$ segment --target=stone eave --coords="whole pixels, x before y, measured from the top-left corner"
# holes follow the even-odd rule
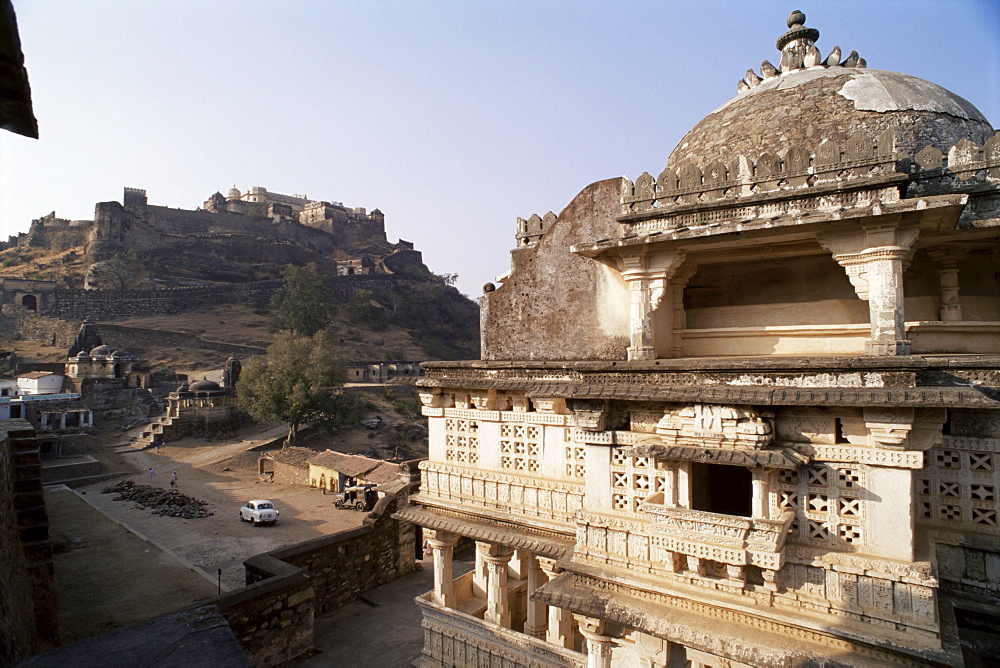
[[[413,505],[402,509],[393,515],[394,519],[409,522],[428,529],[446,531],[478,540],[504,544],[520,549],[524,549],[549,558],[559,559],[573,552],[574,539],[570,537],[561,539],[553,535],[544,535],[513,524],[482,517],[454,513],[443,510]]]
[[[448,370],[488,374],[513,370],[525,373],[540,372],[550,373],[564,371],[567,378],[583,373],[632,372],[639,373],[680,371],[689,372],[733,372],[760,371],[775,372],[788,371],[803,372],[858,370],[869,371],[916,371],[930,369],[979,368],[1000,370],[1000,356],[968,354],[930,354],[882,357],[874,356],[747,356],[665,358],[653,360],[591,360],[569,361],[503,360],[426,361],[420,364],[430,375],[446,377]],[[427,379],[422,376],[417,384]]]
[[[425,377],[418,382],[419,387],[453,390],[494,390],[522,392],[532,399],[562,398],[578,399],[644,401],[676,403],[714,403],[767,406],[799,406],[828,405],[858,407],[872,406],[1000,409],[1000,390],[991,388],[940,386],[888,387],[807,387],[731,385],[661,384],[634,379],[630,382],[613,382],[606,378],[599,380],[551,380],[523,378],[471,378]]]
[[[570,249],[573,253],[587,257],[596,258],[614,251],[629,250],[633,252],[654,245],[667,248],[685,248],[737,241],[742,245],[758,239],[760,243],[770,243],[774,237],[794,232],[813,236],[830,223],[886,216],[919,216],[926,219],[930,210],[938,214],[931,220],[934,231],[952,231],[970,196],[964,194],[954,195],[950,194],[913,198],[890,203],[880,202],[869,206],[823,210],[817,209],[773,216],[648,231],[641,234],[630,234],[618,239],[605,239],[592,244],[574,244]],[[666,216],[663,211],[642,219],[662,221],[668,226],[671,218],[682,214],[672,210]],[[721,210],[742,208],[751,204],[742,200],[727,200]]]
[[[920,660],[947,665],[955,662],[957,648],[913,647],[912,639],[900,637],[898,641],[872,642],[870,638],[837,625],[830,633],[828,621],[807,620],[801,615],[793,621],[776,615],[773,609],[756,613],[724,607],[701,598],[638,590],[629,583],[615,581],[599,574],[590,575],[581,564],[560,563],[567,570],[537,589],[532,596],[532,600],[590,617],[612,621],[657,637],[670,639],[707,652],[753,665],[767,666],[804,665],[817,659],[821,663],[831,655],[831,640],[838,644],[837,659],[848,665],[869,666],[888,665],[900,650]]]
[[[665,444],[658,436],[650,435],[650,442],[642,442],[636,445],[623,448],[623,452],[630,456],[649,457],[661,460],[720,464],[758,468],[794,470],[808,462],[810,458],[792,450],[767,448],[756,450],[748,448],[716,447]]]

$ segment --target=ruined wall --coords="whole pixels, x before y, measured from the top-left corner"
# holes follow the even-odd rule
[[[159,315],[173,315],[200,308],[229,304],[244,304],[260,308],[265,307],[273,294],[281,285],[281,279],[270,279],[251,283],[141,290],[59,290],[55,292],[49,307],[45,309],[45,315],[68,319],[82,320],[88,316],[95,320],[111,320]],[[362,276],[331,277],[328,282],[328,289],[332,300],[338,303],[348,303],[356,291],[364,289],[377,293],[395,292],[395,279],[388,276]]]
[[[10,665],[34,652],[35,640],[35,625],[32,595],[26,574],[27,567],[23,548],[17,539],[18,531],[14,502],[14,474],[12,456],[9,440],[5,439],[0,446],[0,665]]]
[[[0,553],[15,559],[13,564],[4,563],[0,571],[0,577],[9,578],[0,592],[0,606],[11,606],[9,619],[5,608],[0,616],[0,624],[9,624],[13,634],[10,638],[0,637],[0,652],[20,653],[29,648],[33,654],[59,645],[57,596],[48,520],[42,486],[42,467],[35,431],[26,420],[16,419],[0,421],[0,468],[0,507],[14,513],[1,521],[7,525],[0,537]],[[31,605],[27,610],[24,605],[24,584],[29,590]],[[31,645],[26,645],[28,632],[32,634]],[[23,556],[18,560],[15,553],[20,548]]]
[[[615,178],[591,184],[575,197],[537,244],[513,251],[513,270],[508,280],[481,299],[482,335],[482,359],[487,360],[625,360],[628,342],[628,297],[623,282],[608,268],[593,260],[573,254],[568,248],[575,243],[620,237],[621,232],[615,218],[620,212],[623,179]]]

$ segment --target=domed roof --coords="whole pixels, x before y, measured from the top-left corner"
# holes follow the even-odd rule
[[[104,344],[94,348],[90,351],[90,355],[92,358],[97,357],[106,357],[111,355],[117,351],[117,348],[106,344]]]
[[[227,198],[232,199],[238,199],[243,195],[235,186],[229,190],[227,194]]]
[[[866,63],[854,52],[842,63],[838,46],[824,61],[811,40],[818,38],[818,31],[801,26],[805,16],[798,12],[789,18],[790,31],[777,41],[782,52],[780,70],[764,60],[760,76],[751,70],[739,84],[740,94],[712,112],[690,130],[670,155],[668,162],[673,168],[687,161],[702,166],[719,159],[725,162],[740,155],[755,156],[765,151],[782,154],[796,143],[812,151],[823,139],[841,143],[860,131],[873,139],[890,127],[894,127],[896,150],[912,155],[930,144],[945,152],[963,138],[982,145],[994,132],[986,118],[968,101],[935,84],[906,74],[866,68]]]
[[[219,384],[206,379],[202,379],[194,382],[189,385],[189,391],[216,391],[221,389]]]

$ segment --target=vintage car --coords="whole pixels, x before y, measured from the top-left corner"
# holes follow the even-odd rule
[[[278,520],[279,512],[274,506],[271,500],[258,499],[249,501],[240,508],[240,521],[249,521],[252,525],[256,526],[260,524],[273,524]]]

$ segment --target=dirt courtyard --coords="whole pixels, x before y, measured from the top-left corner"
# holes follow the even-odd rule
[[[147,471],[151,466],[156,473],[151,485],[168,489],[172,472],[177,473],[180,492],[206,502],[210,517],[193,519],[158,516],[130,501],[114,501],[114,495],[100,492],[117,481],[71,490],[56,486],[45,491],[55,552],[55,565],[59,597],[61,637],[64,643],[123,627],[198,603],[217,594],[219,569],[223,592],[244,586],[243,560],[251,556],[360,525],[365,515],[353,510],[337,510],[332,506],[333,497],[308,487],[258,482],[256,471],[258,454],[247,449],[283,433],[281,429],[262,432],[258,426],[257,433],[243,432],[238,439],[220,443],[191,438],[168,444],[160,451],[133,451],[119,455],[132,469],[144,472],[125,476],[139,484],[151,484]],[[269,498],[281,512],[277,525],[254,527],[238,520],[238,509],[246,500]]]

